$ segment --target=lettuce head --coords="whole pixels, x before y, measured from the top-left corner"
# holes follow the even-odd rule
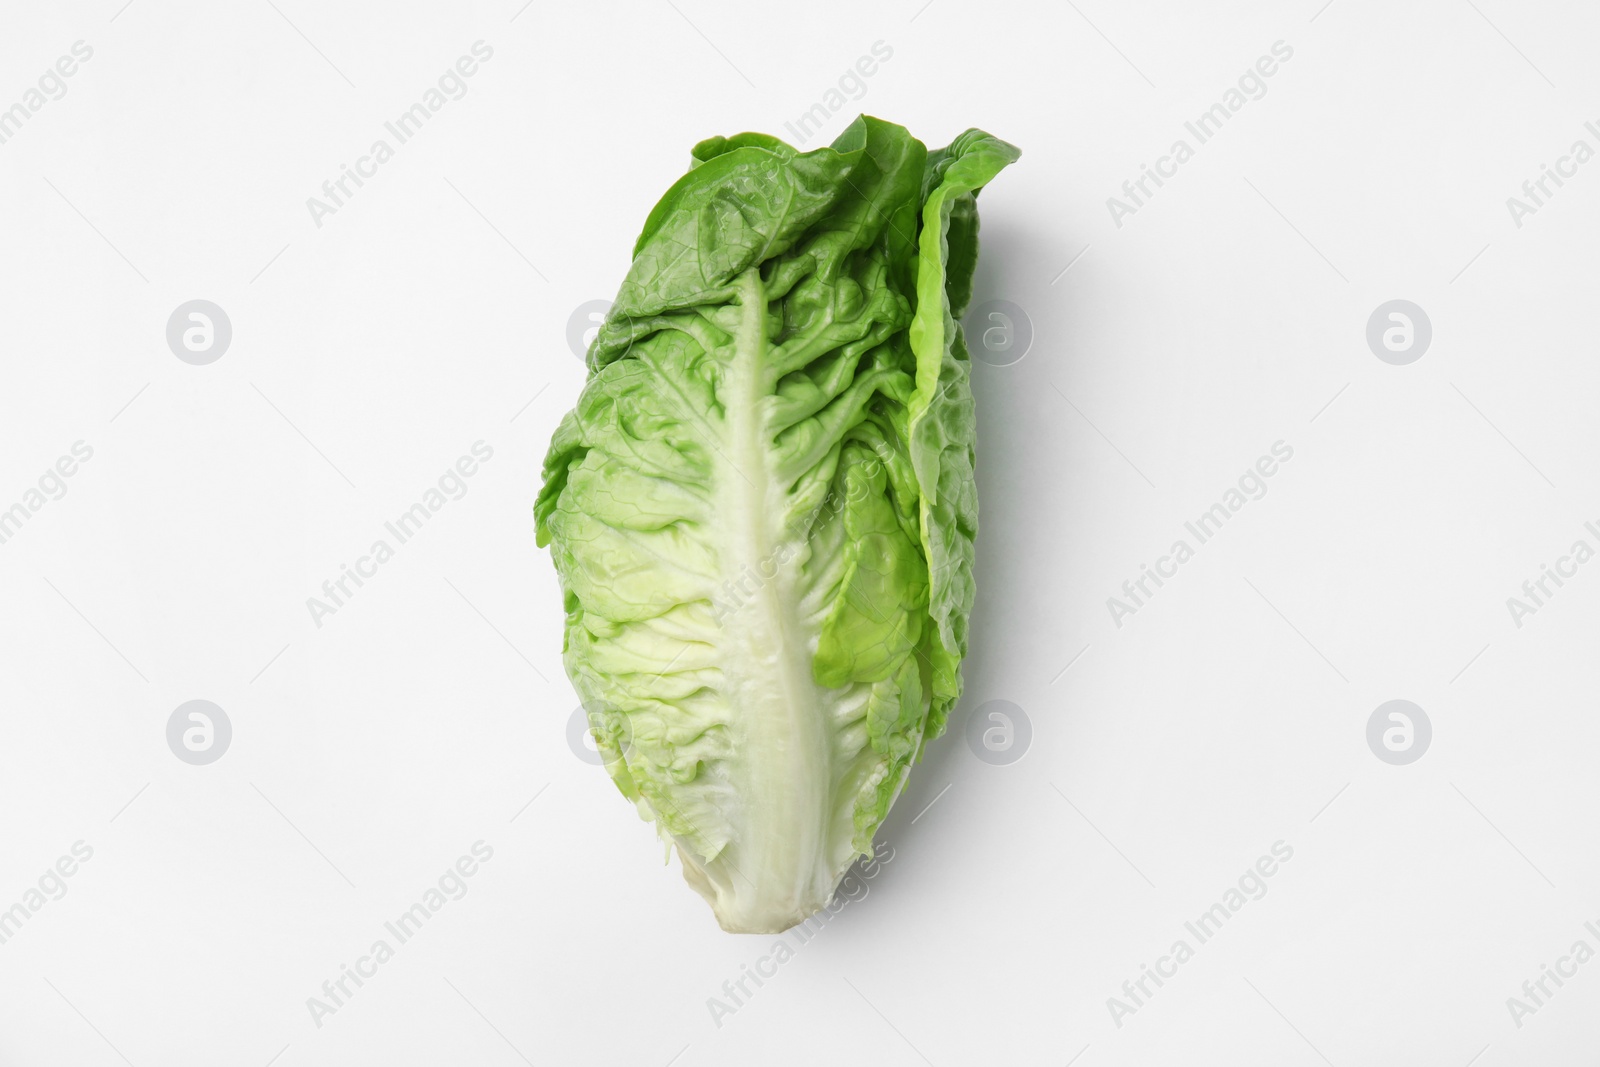
[[[747,133],[697,144],[691,168],[649,213],[621,289],[587,354],[588,382],[551,440],[535,510],[538,544],[550,546],[565,598],[564,661],[612,780],[680,857],[685,875],[729,932],[780,932],[825,907],[856,857],[864,855],[928,741],[940,735],[961,692],[960,665],[967,648],[977,516],[970,361],[959,322],[971,295],[977,252],[977,192],[1020,152],[978,129],[933,152],[899,126],[861,116],[831,146],[804,153],[771,136]]]

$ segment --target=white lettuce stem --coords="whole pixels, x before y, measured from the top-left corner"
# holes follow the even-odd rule
[[[741,809],[730,814],[736,833],[724,852],[703,870],[710,886],[697,884],[726,930],[767,933],[785,929],[829,903],[835,876],[828,861],[829,787],[835,778],[822,693],[811,675],[812,641],[796,610],[799,600],[790,570],[781,568],[775,578],[758,580],[758,586],[723,623],[729,652],[724,658],[726,695],[734,711],[729,722],[741,758],[727,765]],[[726,577],[738,583],[767,571],[782,538],[793,536],[781,524],[788,507],[774,469],[768,373],[774,350],[767,336],[767,301],[757,268],[748,269],[738,280],[740,320],[718,392],[726,415],[726,447],[717,462],[716,478],[728,547],[721,560]]]

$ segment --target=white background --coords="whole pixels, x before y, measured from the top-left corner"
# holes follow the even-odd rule
[[[111,0],[12,6],[0,34],[0,109],[82,39],[94,55],[1,150],[0,508],[10,507],[79,439],[94,455],[0,550],[0,908],[10,907],[79,839],[94,855],[0,950],[0,1065],[673,1064],[1578,1064],[1599,1055],[1600,962],[1586,965],[1518,1028],[1505,1002],[1600,920],[1597,563],[1515,627],[1505,602],[1600,518],[1595,340],[1600,163],[1588,165],[1518,229],[1505,203],[1600,118],[1594,11],[1574,2],[1035,3],[743,4],[727,2],[360,4]],[[707,1003],[776,939],[725,935],[603,773],[569,749],[557,581],[529,514],[547,438],[584,379],[565,337],[575,307],[615,292],[639,225],[703,136],[754,129],[781,134],[879,40],[894,53],[809,148],[865,109],[936,145],[977,124],[1024,149],[985,193],[978,295],[1024,308],[1034,340],[1020,363],[976,367],[983,522],[966,700],[879,835],[895,854],[840,916],[718,1027]],[[1294,459],[1134,616],[1115,626],[1105,603],[1281,439]],[[319,629],[305,605],[479,439],[495,452],[454,500]],[[494,58],[342,208],[316,226],[305,204],[480,39]],[[315,1024],[306,1003],[480,839],[494,858],[336,1013]],[[1280,39],[1294,56],[1120,228],[1105,204]],[[1280,839],[1294,858],[1136,1013],[1115,1022],[1107,1004]],[[167,717],[187,699],[216,701],[235,731],[223,759],[190,767],[166,746]],[[1367,317],[1395,297],[1424,307],[1435,336],[1420,361],[1393,367],[1367,349]],[[1023,760],[981,764],[962,737],[973,708],[999,698],[1025,709],[1034,733]],[[1368,716],[1395,697],[1424,707],[1435,732],[1423,759],[1391,767],[1366,746]],[[167,348],[167,316],[193,298],[225,308],[234,340],[218,362],[192,367]]]

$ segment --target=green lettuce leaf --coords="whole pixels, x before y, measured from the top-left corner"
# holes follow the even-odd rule
[[[687,877],[729,931],[779,932],[826,906],[852,861],[865,854],[927,740],[939,735],[960,693],[959,665],[966,651],[977,513],[970,364],[958,321],[970,296],[977,251],[976,193],[1019,152],[978,130],[931,154],[902,127],[862,116],[829,147],[804,154],[765,134],[710,139],[695,147],[692,166],[649,214],[616,300],[588,353],[589,382],[553,437],[535,510],[539,545],[550,545],[566,601],[564,660],[614,782],[679,853]]]

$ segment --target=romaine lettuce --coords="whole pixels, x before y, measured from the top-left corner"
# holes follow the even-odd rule
[[[539,545],[550,544],[566,600],[564,660],[614,782],[680,855],[686,876],[730,932],[780,932],[824,907],[855,857],[872,853],[872,840],[927,741],[939,735],[961,691],[959,667],[966,650],[977,514],[970,362],[958,321],[971,295],[977,252],[976,192],[1019,155],[1017,148],[975,129],[933,153],[900,126],[861,116],[829,147],[805,153],[764,134],[708,139],[693,150],[693,165],[650,212],[617,298],[588,352],[589,381],[553,437],[535,510]]]

